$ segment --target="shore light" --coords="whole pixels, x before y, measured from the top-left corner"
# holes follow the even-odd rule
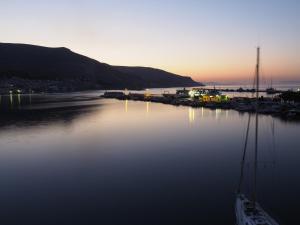
[[[150,90],[148,89],[146,89],[146,91],[144,95],[146,96],[144,97],[150,97],[151,95]]]
[[[194,91],[192,89],[190,92],[189,90],[189,95],[190,97],[194,97]]]
[[[129,93],[128,89],[126,88],[125,87],[124,94],[126,95],[130,94]]]

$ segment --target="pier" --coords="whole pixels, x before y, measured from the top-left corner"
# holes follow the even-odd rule
[[[208,88],[202,87],[204,88],[198,88],[206,91],[212,91],[216,90],[222,92],[230,92],[247,93],[255,93],[255,89],[253,89],[245,88],[245,89],[241,87],[237,89],[223,88]],[[272,92],[272,94],[279,94],[284,92],[283,90],[279,90],[273,89]],[[258,92],[263,93],[269,93],[270,90],[266,89],[261,89],[259,90],[258,91]]]
[[[235,110],[241,112],[247,112],[251,113],[255,112],[256,102],[256,98],[242,97],[235,97],[228,99],[228,101],[215,102],[213,101],[201,101],[195,98],[183,98],[179,97],[175,94],[157,95],[146,94],[132,93],[126,94],[122,92],[107,92],[100,97],[122,100],[126,100],[139,101],[159,103],[177,106],[186,106],[196,108],[203,107],[205,108],[216,109]],[[300,103],[292,102],[285,102],[278,97],[272,98],[261,97],[259,100],[259,109],[258,113],[262,114],[266,114],[285,119],[290,120],[300,120]]]

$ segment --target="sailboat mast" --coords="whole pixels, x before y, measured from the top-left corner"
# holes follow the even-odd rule
[[[259,80],[260,64],[260,47],[257,47],[257,57],[256,72],[256,99],[258,102],[259,94]],[[258,103],[256,106],[258,107]]]
[[[257,196],[256,197],[257,181],[257,167],[258,149],[258,117],[259,99],[259,81],[260,63],[260,47],[258,47],[257,50],[257,55],[256,74],[256,106],[255,125],[255,146],[254,171],[254,182],[253,201],[253,206],[255,207],[256,200]]]
[[[240,194],[244,175],[244,167],[246,155],[246,153],[248,142],[249,131],[250,127],[251,115],[249,114],[247,126],[246,135],[244,145],[243,153],[241,163],[241,168],[239,182],[238,186],[237,193]]]
[[[273,88],[273,79],[271,75],[271,88]]]

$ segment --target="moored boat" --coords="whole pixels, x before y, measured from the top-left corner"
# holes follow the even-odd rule
[[[276,94],[277,93],[276,89],[275,89],[272,87],[268,88],[266,90],[267,95],[268,94]]]
[[[236,216],[236,221],[238,225],[279,225],[275,220],[264,211],[258,203],[256,203],[254,207],[252,202],[243,195],[242,194],[238,194],[236,200],[236,206],[235,210]]]
[[[249,113],[246,135],[244,146],[240,173],[239,184],[237,191],[235,206],[236,221],[237,225],[279,225],[268,213],[266,213],[263,209],[257,202],[256,196],[257,176],[258,147],[258,127],[259,97],[259,80],[260,58],[260,48],[257,48],[257,54],[256,77],[256,102],[255,125],[255,149],[254,154],[255,152],[254,159],[254,182],[252,195],[252,199],[247,199],[243,193],[242,195],[241,187],[243,182],[244,172],[244,167],[246,155],[251,118]]]
[[[189,93],[190,91],[184,88],[182,89],[176,90],[176,97],[181,98],[188,98],[189,97]]]

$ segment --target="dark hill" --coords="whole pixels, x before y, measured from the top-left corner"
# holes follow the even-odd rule
[[[138,76],[139,78],[143,80],[147,87],[151,88],[164,87],[184,87],[201,86],[202,84],[196,82],[191,79],[190,77],[182,76],[164,71],[159,69],[146,67],[132,67],[118,66],[114,66],[115,69],[121,72]]]
[[[33,82],[38,80],[42,90],[47,88],[48,85],[55,89],[62,90],[105,89],[119,89],[128,88],[135,89],[151,87],[191,86],[199,85],[189,78],[172,74],[159,70],[147,68],[114,67],[79,54],[73,52],[66,48],[52,48],[22,44],[16,44],[0,43],[0,79],[12,82],[16,85],[20,85],[20,79],[24,84],[27,80],[33,87],[40,86]],[[23,89],[30,85],[23,84]]]

